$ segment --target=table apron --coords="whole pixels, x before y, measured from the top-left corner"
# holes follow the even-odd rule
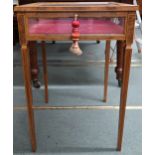
[[[28,40],[26,41],[36,41],[34,40],[41,41],[51,41],[49,40],[54,41],[52,40],[59,41],[67,41],[72,40],[71,37],[71,35],[62,35],[64,34],[57,35],[53,34],[55,35],[49,34],[51,35],[47,34],[39,34],[41,35],[37,34],[39,35],[27,35],[26,39]],[[100,40],[125,40],[125,34],[108,34],[104,35],[96,34],[91,34],[89,35],[80,35],[80,36],[79,40],[82,41]]]

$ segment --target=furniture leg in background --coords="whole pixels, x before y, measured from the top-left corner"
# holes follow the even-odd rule
[[[48,77],[47,64],[46,49],[45,45],[45,41],[42,41],[41,43],[42,53],[42,57],[43,71],[44,85],[45,91],[44,89],[45,93],[44,91],[45,95],[44,93],[45,97],[45,103],[48,103]]]
[[[38,78],[39,70],[38,63],[37,50],[36,43],[37,45],[36,41],[30,41],[29,44],[29,49],[30,57],[31,71],[31,77],[33,85],[35,88],[40,88],[41,84]]]
[[[106,41],[105,56],[105,64],[104,79],[104,96],[103,101],[106,102],[107,100],[107,95],[108,87],[108,83],[109,69],[110,54],[110,40],[108,40]]]
[[[123,68],[122,70],[123,64],[123,53],[125,49],[125,41],[119,41],[121,40],[117,41],[117,64],[115,68],[116,76],[117,81],[118,79],[118,86],[121,87],[122,83],[122,72]]]

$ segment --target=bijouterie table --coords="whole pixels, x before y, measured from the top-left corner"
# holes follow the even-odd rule
[[[34,3],[25,5],[15,6],[15,12],[17,13],[19,33],[21,48],[23,66],[23,70],[25,82],[25,90],[27,101],[27,106],[29,122],[30,137],[32,146],[32,151],[36,151],[36,144],[35,127],[33,111],[32,89],[30,68],[29,53],[29,48],[28,44],[32,41],[49,41],[56,40],[54,41],[68,40],[72,41],[72,45],[70,50],[74,53],[78,55],[82,54],[77,41],[106,40],[106,50],[109,50],[110,40],[117,40],[125,42],[123,53],[123,67],[122,84],[120,98],[120,105],[119,118],[118,133],[117,150],[120,151],[122,147],[122,143],[124,123],[126,104],[127,97],[129,76],[130,70],[130,65],[132,53],[132,47],[134,30],[135,16],[136,11],[138,8],[137,6],[133,5],[111,2],[71,2],[73,3],[67,2],[63,3],[61,2],[57,3],[51,2],[44,2],[40,3]],[[45,67],[44,77],[46,82],[47,76],[47,68]],[[43,55],[44,59],[44,63],[46,60],[45,55]]]

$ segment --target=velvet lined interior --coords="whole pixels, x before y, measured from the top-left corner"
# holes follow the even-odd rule
[[[72,19],[68,18],[69,19],[30,19],[29,22],[29,33],[32,34],[71,34],[72,30]],[[79,19],[80,23],[80,27],[79,28],[80,34],[122,34],[123,32],[123,26],[121,25],[119,25],[110,20],[102,19]]]

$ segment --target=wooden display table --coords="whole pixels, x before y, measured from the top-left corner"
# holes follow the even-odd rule
[[[109,43],[110,40],[119,40],[125,42],[125,49],[123,53],[123,78],[121,90],[120,101],[119,123],[118,134],[118,139],[117,150],[121,151],[123,133],[124,121],[126,105],[128,86],[132,48],[134,28],[135,18],[135,11],[139,8],[134,5],[110,2],[101,2],[95,3],[85,2],[59,3],[50,2],[42,3],[34,3],[15,7],[15,12],[17,13],[19,33],[21,47],[23,67],[25,83],[25,89],[26,95],[29,120],[30,134],[32,146],[32,151],[36,151],[36,142],[33,111],[32,104],[32,91],[30,70],[29,55],[29,48],[28,43],[31,41],[46,41],[53,40],[57,41],[64,40],[71,40],[75,43],[79,40],[105,40]],[[72,21],[76,21],[74,25]]]

